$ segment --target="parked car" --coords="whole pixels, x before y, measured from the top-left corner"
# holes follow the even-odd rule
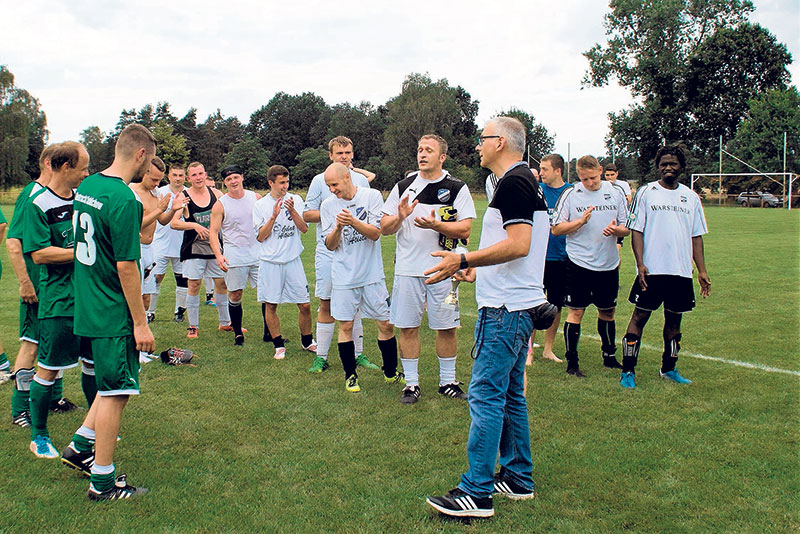
[[[780,207],[781,201],[772,194],[758,191],[756,192],[741,192],[736,199],[736,203],[742,206],[748,207]]]

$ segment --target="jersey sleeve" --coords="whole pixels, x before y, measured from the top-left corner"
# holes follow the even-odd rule
[[[254,235],[257,236],[260,228],[264,225],[265,221],[263,213],[263,201],[262,203],[263,197],[254,203],[252,216],[253,226]]]
[[[25,202],[30,196],[26,187],[18,196],[15,204],[11,222],[8,229],[7,238],[22,240],[23,238],[23,222],[25,207]]]
[[[476,218],[476,212],[473,200],[468,188],[465,184],[459,191],[453,204],[454,207],[457,211],[457,220],[461,220],[473,218]]]
[[[132,194],[126,198],[120,201],[117,206],[109,211],[108,221],[114,261],[130,261],[139,260],[141,256],[140,239],[139,234],[143,212],[142,203]]]
[[[573,191],[571,187],[569,190],[565,190],[560,196],[556,204],[551,217],[551,225],[554,226],[560,223],[570,221],[571,203],[570,198]]]
[[[491,205],[500,212],[504,229],[507,225],[520,223],[533,225],[533,213],[537,200],[534,194],[534,190],[521,177],[514,175],[510,175],[503,178],[502,187],[497,188],[493,199]]]
[[[1,209],[0,211],[0,224],[3,224],[8,222]]]
[[[626,225],[629,230],[643,232],[646,224],[647,204],[646,194],[647,186],[642,186],[637,192],[632,202]]]
[[[315,177],[310,185],[306,198],[304,211],[315,210],[320,210],[321,206],[323,190],[322,189],[324,182]]]
[[[399,189],[397,184],[395,184],[388,196],[385,202],[383,203],[382,212],[387,215],[397,215],[398,211],[399,200]]]
[[[368,189],[370,188],[369,182],[366,177],[362,174],[357,172],[352,172],[351,175],[354,185]]]
[[[333,229],[335,225],[335,214],[332,209],[333,204],[323,202],[320,208],[320,235],[323,240],[324,241],[327,236]]]
[[[704,212],[701,201],[696,193],[692,192],[692,194],[695,200],[695,206],[692,231],[692,237],[697,237],[708,233]]]
[[[24,213],[23,230],[22,244],[23,242],[23,253],[29,254],[32,252],[51,246],[50,231],[45,213],[35,205],[29,205]]]
[[[617,215],[616,219],[617,223],[623,225],[627,223],[628,217],[628,208],[626,195],[623,188],[619,187],[615,192],[617,193]]]
[[[381,229],[380,221],[383,214],[382,209],[384,203],[381,194],[376,190],[372,190],[368,191],[375,194],[370,194],[370,199],[368,211],[367,223]]]

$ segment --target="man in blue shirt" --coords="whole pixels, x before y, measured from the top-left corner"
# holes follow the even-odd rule
[[[548,243],[544,272],[544,286],[547,300],[558,308],[558,313],[551,327],[546,330],[543,354],[544,358],[557,362],[562,362],[553,351],[553,343],[560,323],[561,309],[564,303],[565,280],[564,276],[567,258],[566,247],[566,235],[554,236],[551,231]],[[558,154],[551,154],[543,157],[540,164],[539,179],[541,188],[544,194],[548,209],[548,214],[552,217],[555,206],[563,191],[573,186],[565,183],[563,179],[564,163],[563,157]],[[530,365],[533,355],[529,353],[527,365]]]

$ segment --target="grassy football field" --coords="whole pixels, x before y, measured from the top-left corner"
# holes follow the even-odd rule
[[[274,361],[272,345],[261,343],[261,320],[254,289],[245,292],[245,326],[249,328],[245,347],[233,347],[232,334],[217,332],[216,308],[201,306],[200,338],[186,340],[185,325],[172,322],[174,282],[166,277],[153,330],[159,351],[175,345],[198,352],[197,367],[169,367],[155,361],[142,367],[142,395],[129,403],[124,415],[115,466],[134,484],[149,487],[152,492],[131,502],[95,504],[86,499],[87,481],[55,460],[35,459],[28,449],[30,432],[10,425],[11,384],[0,386],[0,532],[547,532],[797,532],[800,526],[800,213],[781,210],[707,207],[709,233],[704,242],[712,287],[709,299],[698,299],[698,307],[684,318],[680,372],[695,382],[683,387],[659,379],[662,318],[656,313],[645,330],[634,392],[621,389],[617,373],[603,368],[594,309],[586,313],[580,350],[584,381],[567,376],[562,365],[536,357],[528,372],[528,394],[537,499],[517,502],[495,498],[495,518],[464,523],[440,518],[423,500],[454,488],[466,466],[467,404],[436,395],[438,372],[432,333],[422,330],[421,401],[412,407],[399,404],[400,386],[384,384],[379,371],[360,371],[361,394],[347,394],[334,342],[330,370],[319,376],[306,373],[313,356],[300,350],[296,306],[281,306],[282,331],[290,340],[285,361]],[[13,361],[18,347],[17,285],[3,245],[0,318],[3,346]],[[473,286],[461,284],[462,326],[459,336],[458,378],[468,384],[472,362],[469,356],[476,315]],[[628,238],[623,249],[617,329],[619,340],[632,313],[626,297],[635,272]],[[85,411],[50,415],[51,438],[58,449],[64,449]],[[65,376],[65,395],[85,408],[78,369]],[[365,323],[365,351],[375,363],[380,360],[374,325]],[[306,234],[303,258],[311,288],[313,284],[313,228]],[[394,237],[382,239],[387,285],[391,289]],[[475,221],[470,249],[477,248],[481,222]],[[563,338],[558,337],[555,352],[563,354]],[[10,220],[12,206],[2,206]]]

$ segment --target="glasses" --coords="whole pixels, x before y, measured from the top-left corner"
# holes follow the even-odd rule
[[[502,136],[496,135],[488,135],[486,136],[480,136],[477,138],[477,142],[479,146],[482,146],[485,139],[495,138],[499,138]]]

